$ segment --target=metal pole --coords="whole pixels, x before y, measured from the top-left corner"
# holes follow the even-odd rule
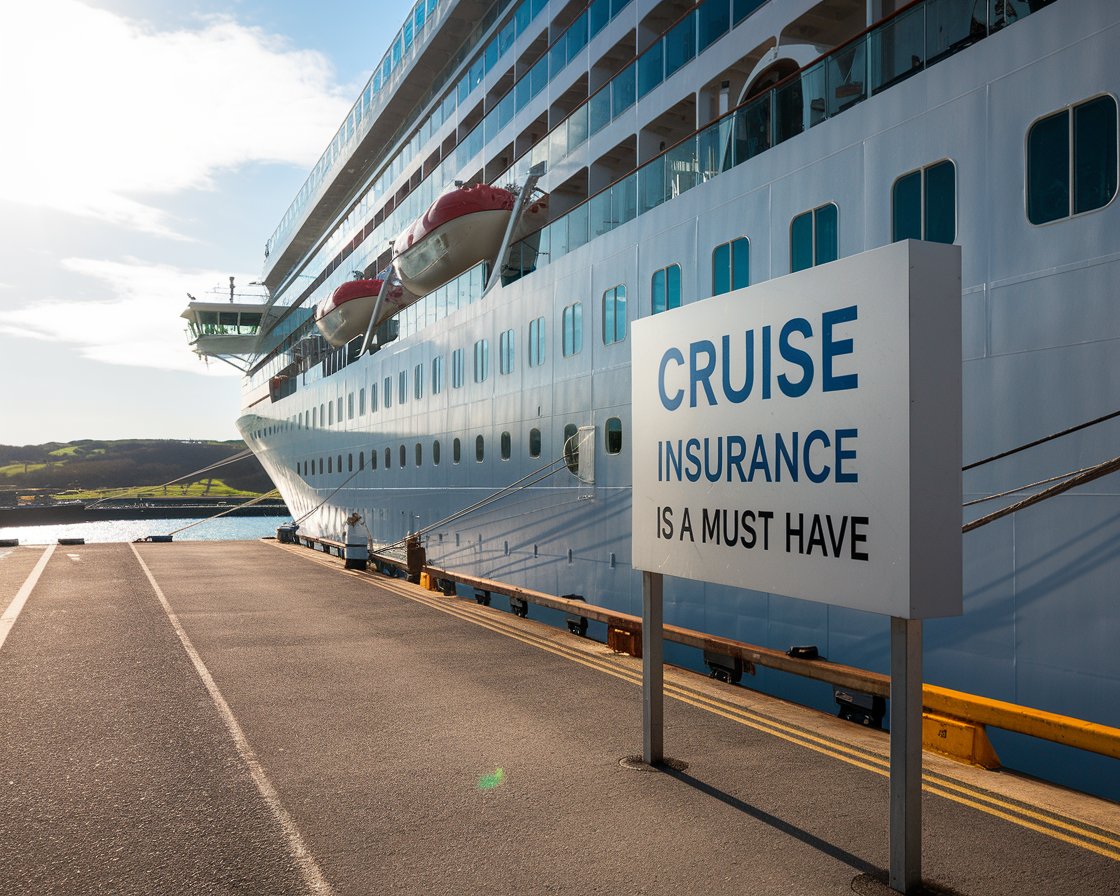
[[[663,740],[663,574],[654,572],[643,571],[642,655],[643,659],[643,761],[651,765],[660,764],[664,759]]]
[[[891,889],[901,893],[910,893],[921,881],[922,679],[921,673],[922,621],[891,617],[890,757],[890,859],[889,882]]]

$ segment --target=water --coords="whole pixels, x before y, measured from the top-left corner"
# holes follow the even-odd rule
[[[18,538],[21,544],[55,544],[59,538],[84,538],[87,543],[129,542],[152,535],[166,535],[193,523],[199,524],[174,535],[174,541],[205,541],[254,540],[268,535],[275,536],[277,527],[292,522],[291,516],[272,516],[240,517],[230,516],[208,521],[186,518],[167,519],[151,518],[128,520],[110,520],[14,527],[0,527],[0,539]]]

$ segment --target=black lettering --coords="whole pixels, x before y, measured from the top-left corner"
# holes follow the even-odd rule
[[[713,509],[710,512],[708,508],[704,508],[702,514],[702,543],[707,543],[712,542],[716,544],[720,544],[720,519],[722,512],[720,509]]]
[[[857,551],[857,543],[866,544],[867,540],[867,536],[861,527],[866,527],[869,521],[868,517],[863,516],[851,517],[851,559],[865,561],[869,559],[867,551]]]
[[[689,508],[685,508],[683,512],[680,531],[680,540],[684,542],[686,535],[689,541],[694,542],[694,534],[690,516]]]

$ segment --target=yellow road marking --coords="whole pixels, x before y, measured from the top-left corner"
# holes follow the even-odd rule
[[[994,795],[937,774],[923,773],[923,787],[927,792],[1111,859],[1120,861],[1120,838],[1085,827],[1056,815],[1003,800]],[[889,777],[889,759],[756,714],[750,710],[667,681],[664,693],[681,702],[884,777]],[[392,579],[374,579],[365,573],[340,569],[339,564],[326,558],[285,547],[289,551],[413,601],[525,644],[545,651],[637,686],[641,686],[641,675],[531,633],[514,629],[501,617],[490,619],[478,615],[478,610],[455,605],[452,598],[439,599],[416,593]]]

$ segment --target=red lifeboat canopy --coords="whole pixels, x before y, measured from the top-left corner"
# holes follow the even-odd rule
[[[345,303],[361,299],[376,298],[382,287],[383,281],[379,279],[356,279],[344,283],[335,289],[327,299],[318,304],[314,317],[316,321],[321,320],[332,312],[342,307]]]
[[[339,347],[365,333],[374,312],[383,283],[381,279],[359,279],[344,283],[335,289],[330,296],[319,304],[314,313],[314,320],[321,334],[332,346]]]
[[[514,194],[507,190],[486,184],[473,184],[446,191],[438,196],[424,214],[410,225],[394,242],[394,253],[399,254],[406,251],[443,225],[462,217],[481,212],[494,211],[512,211],[515,203]]]

